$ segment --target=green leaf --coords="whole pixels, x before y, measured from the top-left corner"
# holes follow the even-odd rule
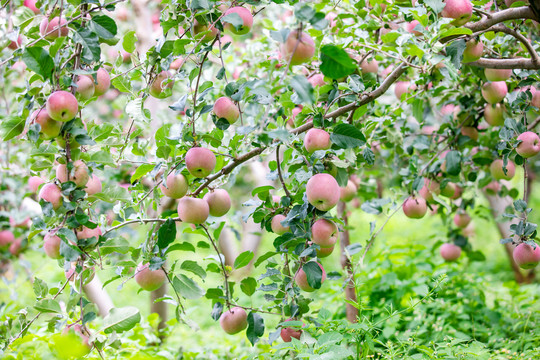
[[[93,16],[90,22],[90,26],[93,31],[101,38],[106,39],[110,39],[114,37],[117,33],[117,25],[113,19],[105,15],[96,15],[98,16]]]
[[[248,250],[242,253],[235,259],[234,264],[234,268],[237,269],[241,268],[249,264],[251,260],[252,260],[254,256],[253,252]]]
[[[339,79],[346,76],[352,74],[356,70],[356,66],[353,62],[349,55],[344,50],[333,45],[325,45],[320,49],[321,54],[320,55],[322,63],[321,62],[320,68],[321,72],[326,76],[333,79]]]
[[[106,186],[101,193],[95,194],[93,196],[101,200],[106,202],[113,203],[117,201],[130,202],[132,199],[130,194],[127,189],[119,186]]]
[[[33,287],[34,294],[35,294],[37,298],[42,298],[46,296],[48,292],[48,287],[46,283],[42,280],[36,277],[34,280]]]
[[[130,181],[133,185],[134,182],[142,177],[154,169],[155,165],[151,164],[141,164],[136,170],[131,177]]]
[[[256,290],[257,282],[254,278],[250,277],[247,277],[241,281],[240,287],[243,293],[247,295],[248,296],[252,296]]]
[[[304,76],[296,75],[291,79],[290,84],[295,91],[294,95],[296,96],[298,101],[294,101],[297,103],[306,103],[313,104],[315,100],[313,87]]]
[[[135,31],[128,31],[124,36],[122,42],[122,46],[125,51],[129,53],[133,53],[136,49],[135,44],[136,43],[138,39],[137,39]]]
[[[5,142],[19,135],[23,132],[25,124],[25,119],[17,116],[7,116],[0,124],[0,135]]]
[[[315,261],[310,261],[303,265],[302,269],[303,269],[306,274],[308,283],[311,287],[315,289],[319,289],[321,287],[322,283],[322,275],[323,273],[321,268],[318,263],[314,262]]]
[[[55,65],[53,60],[47,51],[41,47],[30,47],[25,49],[23,54],[22,59],[28,68],[43,77],[43,79],[51,79]]]
[[[446,53],[451,59],[451,61],[458,70],[461,66],[463,55],[464,49],[465,51],[466,44],[465,40],[461,39],[462,40],[458,40],[454,41],[446,47]]]
[[[125,254],[130,250],[129,242],[125,238],[121,237],[115,237],[117,238],[112,238],[108,240],[104,243],[100,245],[99,250],[102,256],[116,252],[116,253]]]
[[[205,279],[207,275],[205,270],[195,261],[191,260],[185,260],[182,264],[180,268],[183,270],[191,272],[198,276],[202,279]]]
[[[261,264],[266,260],[276,255],[277,253],[278,252],[270,251],[262,255],[255,261],[254,266],[254,267],[258,267]]]
[[[35,309],[43,313],[61,313],[62,311],[59,304],[56,300],[48,299],[45,299],[38,301],[34,306]]]
[[[230,24],[237,30],[241,30],[243,26],[243,21],[241,17],[236,13],[230,13],[222,17],[222,21]]]
[[[258,341],[260,337],[264,335],[265,326],[264,325],[264,319],[257,313],[252,311],[248,315],[247,319],[248,323],[248,327],[246,331],[247,337],[253,346]]]
[[[182,274],[177,275],[179,276],[175,276],[172,283],[175,290],[182,296],[187,299],[197,299],[201,297],[205,294],[204,290],[200,288],[198,284],[191,279],[186,276]]]
[[[98,35],[92,31],[87,28],[80,28],[74,35],[74,41],[82,45],[82,59],[88,62],[99,61],[101,56],[101,52]]]
[[[445,5],[443,1],[444,0],[426,0],[424,1],[425,5],[426,5],[433,10],[435,14],[438,14],[444,9]]]
[[[445,158],[446,164],[446,172],[450,175],[454,176],[459,175],[459,174],[461,170],[461,153],[458,151],[453,150],[449,152],[448,152]]]
[[[439,35],[440,38],[451,37],[449,36],[455,37],[459,35],[471,35],[472,31],[467,28],[462,27],[458,28],[452,28],[441,31]]]
[[[330,137],[333,144],[339,148],[344,148],[342,149],[350,148],[354,148],[359,147],[364,145],[366,140],[364,136],[361,131],[354,126],[350,124],[340,124],[335,127],[333,132]]]
[[[177,231],[176,230],[176,226],[175,221],[170,218],[166,220],[166,222],[161,225],[158,231],[158,237],[157,244],[160,249],[163,249],[170,245],[175,240]]]
[[[108,334],[114,332],[120,333],[132,329],[136,324],[140,322],[141,318],[140,312],[136,307],[128,306],[129,307],[116,308],[112,308],[107,316],[103,320],[103,327],[100,331],[102,331]]]

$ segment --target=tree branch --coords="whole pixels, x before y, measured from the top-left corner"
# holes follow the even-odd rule
[[[511,8],[500,11],[493,14],[489,17],[485,17],[479,21],[466,24],[465,27],[475,32],[481,31],[489,28],[499,23],[510,20],[523,19],[527,19],[538,20],[531,8],[528,6],[522,6],[524,7]]]
[[[491,59],[487,58],[485,59],[480,59],[474,62],[467,63],[467,65],[480,67],[482,68],[505,69],[526,69],[531,70],[540,69],[540,63],[534,63],[532,59],[521,58],[511,59]]]

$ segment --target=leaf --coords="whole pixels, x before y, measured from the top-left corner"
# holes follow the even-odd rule
[[[446,53],[451,59],[451,61],[458,70],[461,66],[463,55],[464,49],[465,51],[466,44],[465,40],[460,39],[462,40],[458,40],[454,41],[446,47]]]
[[[93,196],[101,200],[106,202],[113,203],[117,201],[130,202],[132,199],[127,189],[119,186],[106,186],[101,193],[95,194]]]
[[[0,135],[5,142],[19,135],[23,132],[25,124],[25,119],[17,116],[7,116],[0,124]]]
[[[124,36],[122,42],[122,46],[125,51],[129,53],[133,53],[136,49],[135,44],[137,42],[137,38],[135,32],[136,31],[128,31]]]
[[[116,308],[112,308],[107,316],[103,320],[103,328],[99,331],[103,331],[107,334],[114,332],[120,333],[132,329],[136,324],[140,322],[141,318],[140,312],[136,307],[128,306],[129,307]]]
[[[187,99],[187,94],[185,94],[177,101],[172,105],[168,107],[175,111],[184,111]]]
[[[175,276],[172,283],[175,290],[182,296],[187,299],[197,299],[201,297],[205,294],[204,290],[200,288],[198,284],[191,279],[186,276],[182,274],[177,275],[179,276]]]
[[[313,104],[315,100],[313,87],[304,76],[296,75],[291,79],[290,84],[292,88],[293,88],[298,99],[298,103],[306,103]]]
[[[136,170],[131,177],[130,181],[133,185],[134,182],[142,177],[147,174],[154,169],[155,165],[151,164],[141,164]]]
[[[207,275],[205,270],[195,261],[191,260],[185,260],[182,264],[180,268],[183,270],[191,272],[198,276],[202,279],[205,279]]]
[[[43,79],[51,79],[55,65],[53,60],[47,51],[41,47],[30,47],[26,48],[22,56],[22,59],[28,68],[43,77]]]
[[[458,151],[453,150],[449,152],[448,152],[445,158],[446,164],[446,171],[449,175],[456,176],[461,172],[461,153]]]
[[[46,283],[42,280],[36,277],[34,280],[33,287],[34,294],[35,294],[37,298],[42,298],[46,296],[48,292],[48,287]]]
[[[252,260],[254,256],[253,252],[248,250],[242,253],[235,259],[234,264],[234,268],[237,269],[241,268],[249,264],[251,260]]]
[[[261,264],[266,260],[276,255],[278,253],[271,251],[268,252],[262,255],[255,261],[254,266],[254,267],[258,267]]]
[[[176,230],[176,226],[175,221],[170,218],[168,218],[165,223],[161,225],[158,231],[158,237],[157,244],[160,249],[163,249],[170,245],[175,240],[177,231]]]
[[[439,14],[444,8],[445,7],[445,3],[441,0],[425,0],[424,2],[428,7],[432,9],[435,14]]]
[[[90,22],[90,26],[93,31],[101,38],[106,39],[110,39],[114,37],[117,33],[117,25],[113,19],[105,15],[96,15],[98,16],[93,16]]]
[[[257,313],[252,311],[248,315],[247,319],[248,323],[248,327],[246,331],[247,337],[253,346],[258,341],[260,337],[264,335],[265,326],[264,325],[264,319]]]
[[[242,30],[244,23],[242,19],[239,14],[235,13],[230,13],[222,17],[222,21],[231,24],[237,31]]]
[[[248,296],[252,296],[255,292],[257,284],[257,282],[254,278],[250,277],[247,277],[241,281],[240,287],[243,293],[247,295]]]
[[[74,35],[74,41],[82,45],[82,58],[88,62],[99,61],[101,56],[101,52],[98,35],[92,31],[87,28],[80,28]]]
[[[319,289],[321,287],[322,283],[322,277],[323,273],[321,268],[318,263],[314,262],[315,261],[310,261],[303,265],[302,269],[306,273],[307,279],[309,286],[310,286],[315,289]]]
[[[350,124],[340,124],[334,128],[333,132],[330,137],[333,144],[339,148],[347,149],[348,148],[354,148],[359,147],[364,145],[366,140],[364,136],[361,131],[354,126]]]
[[[348,75],[352,74],[356,69],[356,67],[352,60],[349,56],[344,50],[333,45],[324,45],[320,51],[320,57],[322,62],[320,66],[321,72],[326,76],[333,79],[339,79]]]
[[[61,308],[59,304],[56,300],[48,299],[45,299],[38,301],[34,306],[35,309],[43,313],[60,313],[62,312]]]

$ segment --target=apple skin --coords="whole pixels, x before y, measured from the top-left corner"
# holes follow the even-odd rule
[[[463,57],[462,62],[467,63],[473,62],[478,60],[482,57],[483,53],[484,46],[482,42],[478,40],[472,39],[466,43],[466,47],[463,53]]]
[[[540,152],[540,140],[539,136],[535,133],[530,131],[528,131],[519,135],[517,139],[522,142],[517,146],[516,150],[518,154],[524,158],[528,158],[532,157],[536,155]]]
[[[461,134],[468,137],[475,142],[478,141],[479,133],[476,127],[464,126],[461,128]]]
[[[460,256],[462,251],[460,247],[454,244],[450,243],[444,243],[440,248],[440,253],[444,260],[449,262],[457,260]]]
[[[493,195],[497,194],[500,190],[500,183],[497,181],[493,181],[491,182],[482,189],[487,193],[491,195]]]
[[[213,110],[215,114],[218,118],[225,118],[230,124],[234,124],[238,120],[240,113],[238,107],[234,104],[232,100],[227,97],[221,97],[216,100],[214,105]]]
[[[69,92],[65,91],[56,91],[49,96],[46,103],[46,108],[49,115],[52,119],[58,121],[62,122],[66,122],[73,119],[77,115],[78,109],[78,102],[74,95]]]
[[[318,245],[322,248],[333,248],[337,241],[339,236],[339,232],[337,227],[335,223],[326,219],[319,219],[314,222],[311,228],[312,237],[311,238],[312,242]]]
[[[531,87],[530,89],[532,94],[531,106],[533,106],[540,109],[540,90],[536,89],[535,87]]]
[[[284,342],[291,342],[292,338],[298,339],[299,340],[301,336],[302,332],[302,330],[288,327],[282,327],[280,334],[281,337]],[[286,320],[283,322],[295,321],[295,320],[291,318]]]
[[[504,118],[505,108],[504,104],[496,103],[498,104],[486,104],[484,111],[484,117],[487,123],[492,126],[500,126],[504,125]]]
[[[34,119],[35,123],[39,124],[41,128],[41,132],[46,140],[49,140],[59,136],[62,127],[62,123],[54,120],[49,116],[48,112],[44,109],[40,109],[33,112],[31,116]]]
[[[141,262],[137,267],[134,276],[135,280],[140,287],[144,290],[149,291],[153,291],[158,289],[164,284],[167,279],[165,272],[161,268],[157,270],[150,270],[148,263],[144,264]]]
[[[326,83],[324,80],[324,75],[319,73],[317,73],[309,78],[308,81],[313,87],[322,86],[326,85]]]
[[[315,52],[315,44],[312,38],[307,33],[303,32],[299,32],[296,30],[292,30],[289,34],[285,43],[281,46],[281,51],[286,62],[290,61],[291,65],[298,65],[306,62],[312,58]]]
[[[188,182],[184,175],[180,173],[178,174],[170,173],[166,179],[166,187],[162,183],[160,186],[161,192],[166,196],[175,199],[179,199],[186,195],[189,188]]]
[[[514,249],[513,254],[514,261],[518,264],[517,265],[524,269],[531,269],[537,266],[540,261],[540,245],[537,245],[535,250],[531,245],[521,243]]]
[[[179,201],[177,209],[179,217],[184,222],[194,224],[199,224],[204,223],[207,219],[209,215],[209,206],[207,202],[203,199],[196,198],[190,197],[182,197]]]
[[[198,178],[203,178],[209,175],[213,172],[216,165],[216,158],[213,152],[208,149],[199,147],[195,147],[188,150],[185,157],[185,163],[188,170],[190,174]]]
[[[92,174],[92,175],[86,184],[85,188],[84,189],[86,193],[90,196],[102,192],[102,185],[101,181],[97,175],[96,174]]]
[[[419,194],[422,197],[428,202],[434,202],[433,195],[431,194],[435,193],[436,195],[440,194],[440,184],[433,180],[430,180],[426,178],[424,178],[424,186],[420,189]]]
[[[330,134],[324,130],[312,128],[306,134],[304,138],[304,146],[306,150],[310,153],[319,150],[326,150],[331,148]]]
[[[234,307],[229,310],[222,313],[219,320],[221,328],[228,334],[231,335],[237,334],[247,328],[248,325],[247,320],[247,314],[243,308],[238,307]]]
[[[48,232],[44,237],[43,248],[45,252],[48,257],[54,259],[59,259],[63,257],[60,254],[60,245],[62,240],[56,235],[52,232]]]
[[[471,221],[471,217],[465,212],[459,212],[454,216],[453,220],[455,225],[460,228],[466,228],[469,224]]]
[[[103,68],[101,68],[97,70],[96,75],[96,81],[95,85],[94,96],[100,96],[107,92],[109,90],[111,81],[110,76],[107,70]],[[93,81],[93,77],[91,77],[92,79]]]
[[[53,209],[56,210],[62,205],[62,196],[61,191],[59,187],[53,183],[48,183],[43,186],[39,192],[38,198],[49,202],[53,205]]]
[[[441,15],[446,18],[456,19],[450,23],[456,26],[460,26],[468,22],[472,15],[472,10],[473,8],[472,3],[468,0],[446,0],[444,9],[442,10]]]
[[[79,230],[78,228],[76,231],[76,235],[78,240],[85,239],[89,239],[93,237],[100,238],[98,237],[102,235],[102,230],[98,227],[91,229],[85,226],[81,226],[83,227]]]
[[[15,240],[14,234],[11,231],[7,230],[2,230],[4,231],[0,231],[0,246],[5,246],[14,242]]]
[[[321,173],[315,175],[309,179],[306,185],[306,194],[309,203],[319,210],[324,211],[328,211],[334,207],[338,203],[340,195],[340,189],[336,180],[331,174]]]
[[[411,196],[404,201],[403,207],[403,211],[406,216],[410,218],[417,219],[423,218],[427,211],[427,205],[426,200],[422,197],[413,197]]]
[[[88,76],[79,76],[77,81],[76,84],[77,86],[76,91],[82,99],[87,100],[91,98],[94,94],[95,88],[94,83],[92,78]]]
[[[379,64],[377,60],[373,59],[370,61],[364,60],[360,65],[361,70],[362,74],[372,73],[377,74]]]
[[[209,25],[210,24],[201,24],[196,20],[194,20],[193,27],[193,32],[195,36],[198,40],[201,36],[199,34],[206,32],[210,30],[211,31],[204,35],[203,40],[203,41],[207,42],[212,40],[216,37],[218,33],[218,29],[212,26],[209,30]]]
[[[403,95],[407,93],[410,93],[410,91],[414,91],[417,88],[415,84],[412,84],[408,81],[397,81],[395,85],[394,91],[395,95],[398,100],[401,100]]]
[[[203,199],[208,203],[210,216],[211,215],[215,217],[219,217],[223,216],[228,213],[231,207],[231,200],[229,195],[227,191],[223,189],[216,189],[213,191],[209,192],[205,195]]]
[[[23,5],[27,7],[35,13],[33,14],[39,14],[40,12],[36,5],[37,0],[24,0]]]
[[[512,76],[512,69],[495,69],[485,68],[484,73],[488,81],[504,81],[508,79]]]
[[[33,176],[29,178],[28,183],[29,190],[34,193],[36,193],[38,190],[40,185],[46,182],[45,181],[45,180],[37,176]]]
[[[64,37],[68,35],[69,31],[68,26],[64,26],[67,22],[65,18],[60,19],[59,17],[55,17],[49,21],[48,18],[44,18],[40,24],[40,28],[39,28],[41,36],[45,36],[45,39],[50,40],[55,39],[59,37],[58,30],[59,26],[61,26],[60,31],[60,36]],[[52,31],[54,31],[46,36],[45,35]]]
[[[171,73],[167,71],[161,71],[156,77],[152,83],[150,87],[150,92],[149,90],[150,95],[154,97],[159,99],[163,99],[172,95],[165,91],[165,89],[171,89],[174,84],[174,80],[170,81],[166,84],[164,84],[165,81],[171,78]]]
[[[483,98],[490,104],[493,104],[501,102],[507,94],[508,90],[506,82],[502,81],[497,82],[488,82],[483,85],[481,90]]]
[[[351,180],[349,179],[347,183],[346,187],[340,187],[340,200],[344,202],[346,202],[350,201],[356,196],[357,192],[357,187],[355,183]]]
[[[413,21],[406,23],[405,27],[406,31],[417,36],[421,36],[422,34],[422,32],[415,30],[414,30],[418,24],[419,26],[420,24],[421,23],[417,20],[413,20]]]
[[[307,276],[305,272],[301,266],[296,273],[295,276],[294,280],[298,287],[304,291],[309,292],[313,292],[317,289],[311,287],[308,282],[307,280]],[[322,274],[321,285],[322,287],[322,283],[326,280],[326,274],[325,270],[321,264],[317,263],[321,269],[322,270]]]
[[[515,164],[511,161],[509,159],[507,166],[507,172],[505,176],[503,169],[503,165],[504,163],[502,159],[498,159],[494,161],[493,161],[491,165],[490,166],[490,171],[493,177],[497,180],[502,180],[500,179],[508,180],[512,179],[514,177],[515,173]]]
[[[237,30],[232,24],[228,23],[224,24],[224,29],[238,35],[243,35],[248,33],[251,29],[253,25],[253,16],[249,10],[241,6],[237,6],[229,9],[224,13],[224,16],[234,13],[238,14],[243,21],[243,25]]]
[[[79,187],[84,187],[88,182],[90,178],[88,168],[85,163],[81,160],[76,160],[73,164],[73,168],[68,177],[68,170],[66,164],[59,164],[56,170],[56,178],[62,183],[69,181],[73,182]]]
[[[333,246],[331,247],[321,247],[320,249],[316,250],[317,256],[317,257],[322,258],[324,258],[330,256],[333,252],[335,247]]]
[[[443,196],[450,198],[452,198],[455,196],[456,192],[456,185],[453,183],[450,182],[446,183],[445,187],[440,189],[440,195]]]
[[[278,235],[282,235],[290,231],[290,227],[288,226],[284,226],[280,223],[287,218],[286,217],[286,216],[282,214],[278,214],[273,217],[271,221],[271,227],[272,231]]]

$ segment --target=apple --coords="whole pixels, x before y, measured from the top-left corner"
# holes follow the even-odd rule
[[[73,119],[76,115],[78,111],[78,104],[77,100],[74,95],[69,92],[65,91],[56,91],[51,94],[48,98],[46,102],[46,108],[49,115],[52,119],[57,121],[66,122]]]
[[[483,98],[490,104],[500,103],[505,97],[508,91],[506,82],[502,81],[496,82],[488,82],[483,85],[481,90]]]
[[[399,101],[400,100],[402,99],[403,94],[409,93],[417,88],[415,84],[412,84],[408,81],[399,81],[395,83],[394,91],[395,95]]]
[[[9,247],[9,251],[13,256],[17,256],[21,253],[22,249],[22,239],[18,239],[14,240]]]
[[[319,219],[314,222],[311,228],[311,232],[312,234],[311,238],[312,242],[318,245],[322,248],[333,248],[336,243],[338,239],[339,235],[338,229],[335,223],[326,219]]]
[[[346,187],[340,187],[340,200],[344,202],[348,202],[354,198],[357,192],[357,186],[354,182],[349,179],[347,183]]]
[[[278,214],[273,217],[271,221],[271,227],[272,231],[278,235],[282,235],[290,231],[290,227],[288,226],[284,226],[280,223],[287,218],[286,217],[286,216],[282,214]]]
[[[334,207],[338,203],[340,195],[340,189],[336,180],[332,175],[324,173],[313,175],[308,181],[306,187],[306,194],[309,203],[319,210],[324,211],[328,211]]]
[[[253,16],[249,10],[245,8],[240,6],[236,6],[229,9],[224,13],[224,17],[231,14],[236,14],[240,17],[242,21],[242,25],[237,28],[230,23],[227,22],[224,26],[224,29],[238,35],[243,35],[248,33],[251,29],[253,25]]]
[[[440,188],[440,193],[441,195],[449,198],[453,198],[455,196],[456,192],[456,186],[454,183],[450,182],[449,182],[442,188]]]
[[[23,37],[19,35],[16,41],[11,41],[8,46],[9,49],[14,50],[18,49],[22,44],[23,40]]]
[[[305,32],[299,32],[298,30],[294,30],[289,33],[285,43],[281,46],[281,52],[283,53],[284,59],[292,65],[298,65],[308,61],[312,58],[315,52],[315,44],[312,38]]]
[[[364,60],[360,65],[361,70],[362,74],[372,73],[377,74],[378,70],[378,61],[374,59],[373,59],[370,61]]]
[[[45,39],[50,40],[56,39],[60,36],[64,37],[68,35],[69,29],[67,25],[66,26],[67,22],[64,18],[60,19],[59,17],[55,17],[49,21],[48,18],[44,18],[40,24],[40,35],[44,37]]]
[[[215,114],[218,118],[223,118],[227,120],[229,124],[233,124],[239,119],[240,113],[238,107],[234,104],[232,100],[227,97],[221,97],[216,100],[214,105],[213,110]]]
[[[90,196],[102,192],[102,185],[101,181],[97,175],[93,174],[92,175],[88,181],[84,189],[86,193]]]
[[[537,108],[540,108],[540,90],[536,89],[535,87],[531,87],[530,89],[532,94],[531,106],[533,106]]]
[[[441,15],[446,18],[451,18],[456,20],[451,22],[454,26],[459,26],[463,25],[471,19],[473,6],[470,0],[446,0],[444,9],[442,10]]]
[[[493,161],[491,165],[490,166],[490,171],[493,177],[497,180],[502,180],[500,179],[509,180],[513,178],[515,174],[515,164],[510,160],[508,160],[508,163],[506,169],[507,169],[507,173],[505,174],[503,169],[503,165],[504,163],[502,159],[498,159],[494,161]]]
[[[493,181],[491,182],[483,188],[488,194],[493,195],[497,194],[500,190],[500,183],[497,181]]]
[[[540,152],[540,140],[539,136],[535,133],[530,131],[526,131],[518,136],[517,140],[521,141],[516,149],[517,153],[524,158],[529,158],[534,156]]]
[[[43,186],[39,192],[38,197],[41,201],[42,200],[49,202],[53,205],[53,209],[56,210],[62,205],[62,197],[61,190],[58,186],[53,183],[48,183]]]
[[[60,254],[60,252],[61,238],[57,236],[54,232],[49,231],[44,237],[43,248],[47,256],[53,259],[59,259],[63,257]]]
[[[321,247],[320,249],[316,250],[317,256],[317,257],[322,258],[324,258],[330,256],[333,252],[335,247],[333,246],[331,247]]]
[[[214,154],[211,150],[205,148],[199,147],[194,147],[189,149],[185,157],[185,163],[188,170],[190,174],[198,178],[203,178],[209,175],[213,172],[216,165],[216,158]]]
[[[45,181],[45,180],[37,176],[31,176],[28,181],[28,186],[30,191],[34,193],[36,193],[38,190],[40,185],[46,182]]]
[[[69,270],[65,271],[65,276],[70,282],[74,282],[77,278],[77,286],[80,282],[80,276],[84,271],[83,278],[83,284],[85,285],[92,281],[95,275],[95,271],[94,267],[89,268],[85,267],[83,267],[83,269],[80,273],[76,274],[76,267],[75,263],[71,263],[71,266]],[[90,269],[89,274],[86,270]]]
[[[454,191],[452,195],[448,196],[452,199],[456,199],[460,198],[463,192],[463,189],[459,186],[455,184],[452,184],[453,186]]]
[[[41,128],[40,132],[41,132],[46,140],[49,140],[59,136],[62,127],[62,123],[54,120],[49,116],[48,112],[44,109],[40,109],[33,112],[31,116],[34,119],[35,123],[39,124]]]
[[[77,239],[81,240],[82,239],[89,239],[93,237],[98,238],[102,235],[102,230],[98,227],[91,229],[85,226],[82,226],[82,227],[76,230],[76,235]]]
[[[436,195],[440,194],[440,184],[433,180],[430,180],[426,178],[424,178],[424,186],[420,189],[419,194],[422,197],[428,202],[433,202],[433,193],[437,194]]]
[[[69,181],[73,182],[79,187],[84,187],[88,182],[90,178],[88,168],[85,163],[81,160],[77,160],[73,162],[73,166],[72,170],[68,173],[68,167],[64,164],[59,164],[56,170],[56,178],[62,183]]]
[[[471,217],[465,212],[459,212],[454,216],[453,220],[455,225],[460,228],[464,228],[468,226],[471,221]]]
[[[55,349],[61,359],[65,359],[76,358],[80,359],[85,357],[90,352],[92,348],[92,344],[89,339],[87,335],[83,333],[83,327],[79,324],[73,324],[65,327],[63,331],[61,336],[63,337],[62,343],[69,344],[69,346]]]
[[[219,319],[220,325],[224,331],[228,334],[233,335],[238,333],[246,329],[248,325],[247,320],[247,314],[243,308],[238,307],[234,307],[227,311],[223,312]]]
[[[470,39],[472,40],[467,41],[465,49],[463,53],[463,57],[462,62],[467,63],[473,62],[478,60],[482,57],[483,53],[484,46],[482,42],[478,40],[474,39]]]
[[[164,284],[167,279],[166,273],[160,268],[156,270],[150,270],[148,263],[144,264],[141,262],[137,267],[134,276],[135,280],[140,287],[144,290],[149,291],[153,291],[158,289]]]
[[[229,195],[227,191],[223,189],[216,189],[209,192],[205,195],[203,199],[208,203],[210,216],[211,215],[215,217],[220,217],[228,213],[231,207],[231,200]]]
[[[313,87],[322,86],[323,86],[327,83],[324,80],[324,75],[319,73],[317,73],[309,78],[308,81]]]
[[[167,177],[165,183],[160,185],[160,189],[165,196],[175,199],[179,199],[186,195],[189,187],[188,182],[184,175],[180,173],[176,174],[171,172]]]
[[[24,0],[23,5],[27,7],[35,13],[33,14],[39,14],[40,12],[36,5],[37,0]]]
[[[283,341],[286,342],[291,342],[291,338],[300,339],[303,330],[289,327],[282,327],[281,330],[280,335]],[[294,319],[290,318],[284,321],[285,322],[295,321]]]
[[[96,78],[94,96],[100,96],[107,92],[109,90],[111,82],[110,76],[107,70],[103,68],[101,68],[97,70],[96,74]],[[93,81],[93,79],[95,78],[91,77]]]
[[[416,36],[421,36],[422,34],[422,32],[414,29],[418,26],[421,27],[420,22],[417,20],[413,20],[413,21],[406,23],[405,26],[406,31],[415,35]]]
[[[440,248],[440,253],[444,260],[447,261],[453,261],[459,258],[461,254],[461,247],[458,246],[452,243],[444,243]]]
[[[89,99],[94,95],[95,88],[94,83],[92,78],[88,76],[79,76],[75,86],[77,86],[76,90],[82,99],[88,100]]]
[[[537,266],[540,261],[540,247],[538,244],[535,249],[530,245],[523,243],[521,243],[514,249],[513,254],[514,261],[523,269],[531,269]]]
[[[194,20],[193,27],[193,32],[196,38],[200,39],[199,38],[201,37],[200,33],[206,33],[203,38],[203,41],[207,42],[212,40],[216,37],[218,33],[218,29],[211,25],[210,29],[208,24],[202,24],[200,23],[196,20]]]
[[[457,114],[458,116],[461,110],[460,106],[452,104],[447,104],[443,106],[440,111],[443,116],[453,115],[453,118],[456,118]]]
[[[180,219],[184,222],[194,224],[200,224],[205,222],[209,215],[209,206],[207,202],[203,199],[196,198],[190,197],[182,197],[179,201],[177,209]]]
[[[0,232],[0,246],[5,246],[14,242],[15,240],[14,234],[11,231],[7,230],[3,230],[1,231]]]
[[[306,150],[310,153],[319,150],[326,150],[331,148],[330,134],[324,130],[320,129],[312,128],[306,134],[304,138],[304,146]]]
[[[424,217],[427,211],[427,207],[426,200],[422,197],[417,197],[411,196],[404,201],[403,207],[403,211],[406,216],[410,218],[418,219]]]
[[[495,69],[485,68],[484,73],[488,81],[504,81],[510,78],[512,74],[512,69]]]
[[[304,291],[308,292],[312,292],[316,290],[316,289],[310,286],[307,279],[307,275],[301,266],[296,273],[294,279],[297,286]],[[326,274],[325,270],[321,264],[317,262],[317,265],[321,268],[322,272],[321,287],[322,283],[326,280]]]
[[[161,99],[171,96],[171,92],[164,90],[172,88],[174,84],[174,80],[170,80],[172,76],[170,72],[166,71],[161,71],[155,78],[152,83],[150,87],[150,92],[149,90],[150,95],[156,98]]]
[[[484,111],[484,117],[487,123],[492,126],[500,126],[504,125],[504,116],[505,108],[504,104],[498,103],[496,104],[486,104]]]
[[[463,126],[461,129],[461,134],[468,137],[475,142],[478,141],[479,134],[477,128],[469,126]]]

